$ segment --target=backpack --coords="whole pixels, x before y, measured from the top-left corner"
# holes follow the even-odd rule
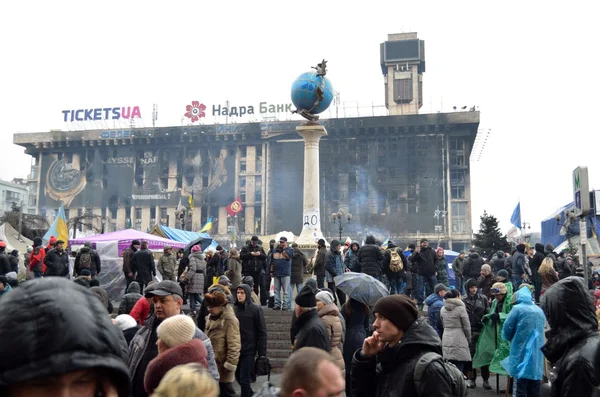
[[[82,253],[79,260],[79,268],[82,269],[90,269],[92,261],[91,254],[88,250],[87,252]]]
[[[452,397],[466,397],[468,393],[466,378],[462,372],[453,364],[444,360],[442,356],[434,352],[429,352],[422,355],[415,367],[413,376],[416,390],[418,395],[422,396],[422,389],[423,385],[422,380],[423,375],[430,364],[435,361],[440,362],[444,368],[446,373],[451,380]]]
[[[398,247],[389,249],[390,253],[390,263],[389,267],[392,272],[398,272],[403,270],[403,263],[400,256],[398,252]]]

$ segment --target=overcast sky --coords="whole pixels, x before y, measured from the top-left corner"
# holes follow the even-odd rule
[[[383,80],[379,63],[379,45],[391,33],[416,31],[426,44],[426,65],[423,112],[452,111],[452,106],[477,105],[481,111],[481,130],[492,130],[480,161],[472,164],[472,204],[475,231],[484,209],[498,217],[505,232],[508,228],[510,215],[520,198],[522,205],[522,219],[538,231],[541,220],[572,199],[571,172],[579,163],[590,167],[590,186],[600,189],[599,135],[596,118],[600,85],[598,74],[598,6],[593,2],[506,1],[495,3],[480,1],[426,2],[374,1],[362,2],[334,1],[293,2],[287,1],[27,1],[0,1],[0,144],[0,178],[7,180],[28,175],[30,160],[20,147],[11,145],[13,132],[36,132],[70,128],[62,119],[62,110],[140,105],[144,124],[151,125],[152,104],[159,104],[158,126],[180,125],[185,105],[196,100],[211,104],[256,105],[260,102],[289,103],[289,89],[294,78],[322,58],[329,60],[329,77],[347,106],[383,104]],[[368,115],[368,107],[360,115]]]

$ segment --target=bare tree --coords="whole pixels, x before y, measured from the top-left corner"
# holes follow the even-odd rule
[[[95,233],[99,233],[103,232],[103,225],[110,223],[110,218],[103,216],[92,214],[83,214],[67,219],[67,227],[72,228],[73,232],[73,238],[75,238],[78,229],[86,228],[86,229],[94,231]]]
[[[21,234],[28,239],[32,239],[36,237],[42,237],[50,226],[47,219],[43,216],[24,213],[21,216]],[[13,202],[11,210],[4,213],[0,218],[0,224],[7,223],[11,225],[15,230],[19,231],[19,227],[21,207],[14,203]]]

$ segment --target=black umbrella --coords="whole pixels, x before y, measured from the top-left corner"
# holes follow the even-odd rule
[[[189,256],[191,248],[196,245],[200,245],[202,253],[206,248],[208,248],[209,247],[213,240],[212,238],[200,237],[196,238],[198,239],[193,240],[185,247],[184,252],[184,257],[186,258]]]

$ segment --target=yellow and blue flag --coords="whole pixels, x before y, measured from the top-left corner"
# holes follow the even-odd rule
[[[61,240],[65,242],[65,248],[68,244],[68,231],[65,213],[63,205],[61,205],[59,209],[56,217],[54,221],[43,238],[45,244],[49,241],[51,236],[55,236],[57,240]]]
[[[188,196],[188,201],[190,210],[193,210],[194,208],[194,192],[192,188],[190,196]]]
[[[210,231],[212,229],[213,223],[213,218],[212,215],[201,229],[199,232],[201,233]]]

